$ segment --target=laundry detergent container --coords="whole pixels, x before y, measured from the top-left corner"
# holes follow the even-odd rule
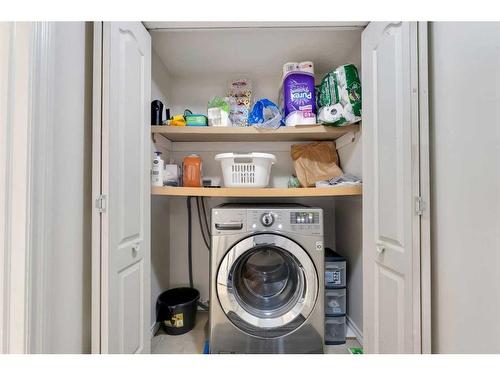
[[[180,335],[188,332],[195,327],[197,306],[200,295],[199,291],[193,288],[183,287],[166,290],[157,298],[156,311],[157,321],[168,335]]]

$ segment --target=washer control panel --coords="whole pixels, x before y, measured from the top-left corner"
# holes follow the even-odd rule
[[[264,230],[278,231],[300,233],[306,235],[315,235],[323,233],[322,216],[322,210],[314,208],[296,208],[292,209],[272,208],[264,209],[258,209],[248,210],[247,221],[248,229],[253,231]]]
[[[301,207],[289,207],[285,208],[269,206],[270,207],[252,208],[247,209],[243,207],[220,207],[212,209],[212,235],[214,236],[259,231],[287,232],[305,235],[323,235],[323,210],[319,208]]]

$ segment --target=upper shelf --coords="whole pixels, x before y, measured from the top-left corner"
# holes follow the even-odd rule
[[[277,129],[259,129],[252,126],[244,127],[182,126],[151,126],[152,134],[160,134],[171,141],[176,142],[256,142],[297,141],[309,141],[334,140],[347,133],[359,130],[359,123],[342,127],[338,127],[319,125],[303,125],[292,127],[281,127]]]

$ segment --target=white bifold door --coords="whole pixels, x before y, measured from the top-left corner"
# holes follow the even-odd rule
[[[429,307],[428,280],[429,270],[427,266],[428,244],[427,231],[421,228],[429,223],[423,221],[429,213],[423,209],[428,200],[427,131],[426,103],[427,91],[425,28],[411,22],[375,22],[369,24],[363,32],[362,40],[363,118],[363,237],[364,311],[363,334],[365,351],[369,353],[418,353],[427,351],[430,327],[427,311]]]
[[[105,22],[94,24],[94,84],[93,189],[96,200],[93,221],[93,291],[100,290],[93,297],[92,351],[99,353],[150,353],[150,184],[150,96],[151,74],[151,37],[140,22]]]

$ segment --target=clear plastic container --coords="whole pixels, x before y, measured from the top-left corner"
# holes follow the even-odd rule
[[[337,316],[346,314],[346,289],[335,289],[331,290],[325,290],[325,315],[330,316]]]
[[[346,261],[336,261],[332,262],[327,260],[325,263],[325,284],[326,288],[346,288]]]
[[[344,344],[346,341],[346,316],[341,316],[339,317],[331,317],[325,319],[325,345],[331,345]]]

